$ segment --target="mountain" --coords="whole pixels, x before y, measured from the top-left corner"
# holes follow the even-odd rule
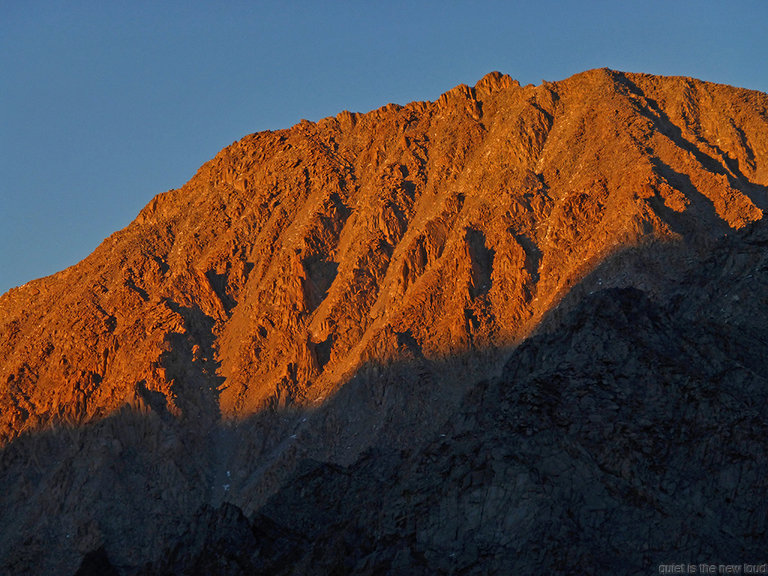
[[[765,491],[767,328],[768,95],[722,85],[600,69],[538,86],[524,86],[499,73],[488,74],[472,88],[461,84],[438,99],[298,124],[287,130],[250,135],[224,149],[181,188],[156,196],[127,228],[110,236],[84,261],[58,274],[29,283],[0,296],[0,495],[0,565],[10,573],[409,574],[519,572],[646,574],[662,563],[759,562],[768,542],[759,498]]]

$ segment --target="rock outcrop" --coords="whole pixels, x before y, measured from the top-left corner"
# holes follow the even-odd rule
[[[84,573],[106,565],[122,574],[208,571],[224,573],[399,573],[483,573],[515,565],[534,572],[596,571],[602,561],[615,573],[639,573],[664,555],[690,559],[753,554],[766,544],[765,527],[752,497],[765,488],[754,463],[764,456],[765,334],[765,211],[768,207],[768,95],[726,86],[601,69],[558,82],[526,87],[496,72],[471,87],[460,85],[437,99],[299,124],[290,129],[247,136],[222,151],[181,188],[155,197],[129,227],[110,236],[84,261],[53,276],[34,281],[0,296],[0,510],[6,522],[0,537],[0,566],[12,573]]]

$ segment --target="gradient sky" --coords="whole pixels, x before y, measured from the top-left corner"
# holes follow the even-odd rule
[[[259,130],[287,128],[303,118],[315,121],[345,109],[362,113],[389,103],[432,100],[459,83],[473,84],[487,72],[498,69],[525,84],[559,80],[586,69],[601,67],[666,75],[684,75],[768,92],[768,1],[654,1],[414,2],[185,2],[0,0],[0,292],[72,265],[88,255],[106,236],[127,225],[155,194],[183,185],[204,162],[235,140]]]

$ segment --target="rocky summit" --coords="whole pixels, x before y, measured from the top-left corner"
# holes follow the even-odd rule
[[[680,77],[662,77],[601,69],[527,87],[498,72],[446,92],[436,101],[387,106],[365,114],[350,113],[246,137],[221,151],[183,187],[156,196],[128,227],[110,236],[80,264],[6,292],[0,302],[0,572],[12,574],[598,574],[651,574],[679,565],[763,563],[768,546],[765,463],[768,459],[768,123],[768,94]]]

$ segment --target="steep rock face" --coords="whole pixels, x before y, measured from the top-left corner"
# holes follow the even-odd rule
[[[637,288],[604,288],[582,299],[543,333],[518,346],[498,378],[479,383],[465,398],[461,409],[429,439],[402,452],[377,446],[349,467],[308,461],[251,520],[228,554],[221,542],[236,531],[217,528],[233,512],[226,508],[196,517],[188,533],[205,535],[185,539],[144,570],[144,574],[191,573],[200,565],[230,566],[229,574],[487,574],[491,573],[554,574],[649,574],[661,564],[696,563],[700,557],[758,563],[768,541],[766,510],[756,501],[768,488],[762,465],[768,455],[768,362],[768,327],[755,321],[768,302],[768,230],[762,225],[718,243],[696,272],[653,300]]]
[[[633,285],[652,298],[663,297],[694,273],[721,237],[758,226],[768,203],[768,98],[764,94],[691,80],[596,70],[560,82],[524,87],[500,73],[489,74],[474,87],[458,86],[435,101],[388,106],[366,114],[341,113],[337,117],[246,137],[222,151],[181,188],[155,197],[129,227],[110,236],[84,261],[56,275],[29,283],[0,297],[0,458],[0,507],[10,526],[0,537],[1,562],[13,572],[75,572],[85,554],[101,551],[124,573],[155,559],[204,511],[228,502],[249,518],[283,488],[302,459],[351,466],[367,449],[400,450],[427,440],[458,412],[478,380],[495,376],[514,347],[535,330],[557,325],[593,291]]]
[[[129,227],[109,238],[85,261],[59,274],[10,291],[1,300],[2,326],[3,437],[6,443],[21,431],[60,421],[81,422],[110,413],[136,395],[136,382],[164,394],[174,413],[245,416],[269,405],[302,404],[334,390],[362,362],[395,359],[408,347],[431,359],[515,343],[573,285],[616,247],[634,245],[648,237],[685,238],[736,229],[761,218],[766,202],[768,136],[765,95],[686,79],[667,79],[597,70],[557,83],[523,87],[501,75],[489,75],[474,88],[459,86],[433,103],[391,105],[365,115],[349,113],[282,131],[249,136],[222,151],[182,188],[156,197]]]

